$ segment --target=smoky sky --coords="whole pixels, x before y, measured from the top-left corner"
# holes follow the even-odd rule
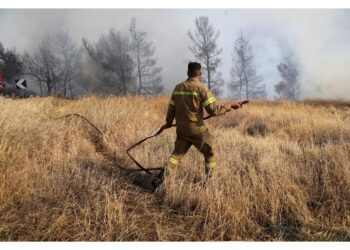
[[[189,60],[195,60],[188,49],[191,43],[187,35],[189,29],[193,30],[195,18],[202,15],[208,16],[211,22],[220,33],[218,41],[219,47],[223,48],[222,57],[222,63],[219,69],[223,74],[226,86],[230,80],[231,57],[234,41],[241,32],[247,35],[253,49],[258,72],[263,76],[267,89],[269,99],[275,96],[273,86],[281,80],[276,67],[285,55],[293,53],[299,65],[300,71],[301,94],[302,98],[338,98],[349,99],[350,83],[350,11],[337,9],[333,10],[296,10],[276,9],[272,10],[234,9],[202,9],[198,10],[188,9],[61,9],[42,9],[38,10],[14,9],[1,9],[0,14],[0,40],[6,48],[14,47],[20,52],[26,51],[33,52],[36,48],[45,34],[60,29],[66,29],[80,48],[83,36],[90,41],[96,41],[101,34],[107,32],[111,28],[127,32],[131,18],[135,17],[139,28],[147,32],[149,40],[153,42],[156,48],[155,55],[158,59],[158,64],[163,67],[162,74],[163,82],[167,94],[179,82],[186,78],[186,65]],[[229,95],[228,89],[225,88],[224,97]]]

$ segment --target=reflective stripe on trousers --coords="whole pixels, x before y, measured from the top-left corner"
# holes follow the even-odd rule
[[[216,162],[206,162],[205,165],[206,168],[209,169],[214,169],[216,166]]]
[[[175,157],[170,157],[169,160],[170,163],[176,166],[178,165],[179,161],[174,158]]]

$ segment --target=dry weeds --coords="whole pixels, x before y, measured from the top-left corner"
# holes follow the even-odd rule
[[[203,158],[195,149],[191,149],[180,167],[154,195],[133,184],[134,176],[118,170],[113,164],[113,155],[127,167],[136,168],[125,154],[126,147],[138,140],[156,131],[164,121],[168,97],[162,97],[146,99],[141,97],[106,98],[102,99],[91,96],[80,100],[65,100],[48,97],[23,100],[0,98],[0,240],[7,240],[172,240],[350,240],[350,107],[341,103],[324,101],[299,103],[287,102],[253,102],[243,109],[208,121],[208,125],[216,140],[219,166],[213,180],[204,188],[202,184],[204,173]],[[157,138],[151,140],[133,152],[136,158],[149,167],[162,167],[170,155],[175,137],[175,129],[169,129]],[[87,117],[106,134],[112,144],[104,145],[94,130],[80,119],[52,120],[46,115],[59,116],[70,113],[78,113]]]

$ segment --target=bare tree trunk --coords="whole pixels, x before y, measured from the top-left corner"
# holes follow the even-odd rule
[[[66,99],[67,96],[67,88],[68,84],[67,77],[67,70],[65,65],[65,69],[64,84],[64,93],[63,94]]]
[[[64,89],[64,97],[67,97],[67,83],[65,80]]]
[[[68,75],[67,70],[67,55],[65,51],[64,56],[64,94],[63,92],[65,99],[67,96],[67,73]]]
[[[244,72],[244,77],[246,88],[246,99],[249,99],[248,82],[246,72]]]
[[[209,57],[207,57],[207,70],[208,84],[208,89],[211,90],[211,78],[209,64]]]
[[[141,76],[140,73],[138,77],[139,79],[139,83],[138,94],[141,95],[142,84],[141,80]]]
[[[68,86],[70,93],[71,97],[73,97],[73,90],[71,84],[68,84]]]
[[[242,98],[242,93],[241,95],[242,91],[243,84],[242,80],[240,80],[239,93],[239,99],[241,102]]]
[[[48,77],[46,82],[48,94],[50,97],[52,94],[52,90],[51,81]]]
[[[56,97],[57,93],[57,87],[56,83],[53,83],[54,94]]]
[[[138,75],[139,83],[138,94],[141,95],[142,85],[142,78],[141,74],[142,74],[141,70],[140,59],[140,50],[138,47],[137,52],[137,59]],[[139,45],[138,46],[139,48]]]
[[[40,81],[39,85],[40,89],[40,95],[43,96],[43,94],[42,83]]]

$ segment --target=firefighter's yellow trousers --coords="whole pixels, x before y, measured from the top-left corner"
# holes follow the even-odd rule
[[[175,148],[170,157],[166,169],[173,168],[179,165],[183,157],[187,152],[193,144],[204,156],[205,162],[205,169],[207,174],[212,172],[216,166],[216,160],[214,154],[214,146],[212,137],[208,130],[207,130],[201,134],[195,135],[185,135],[177,134],[177,136],[175,144]]]

